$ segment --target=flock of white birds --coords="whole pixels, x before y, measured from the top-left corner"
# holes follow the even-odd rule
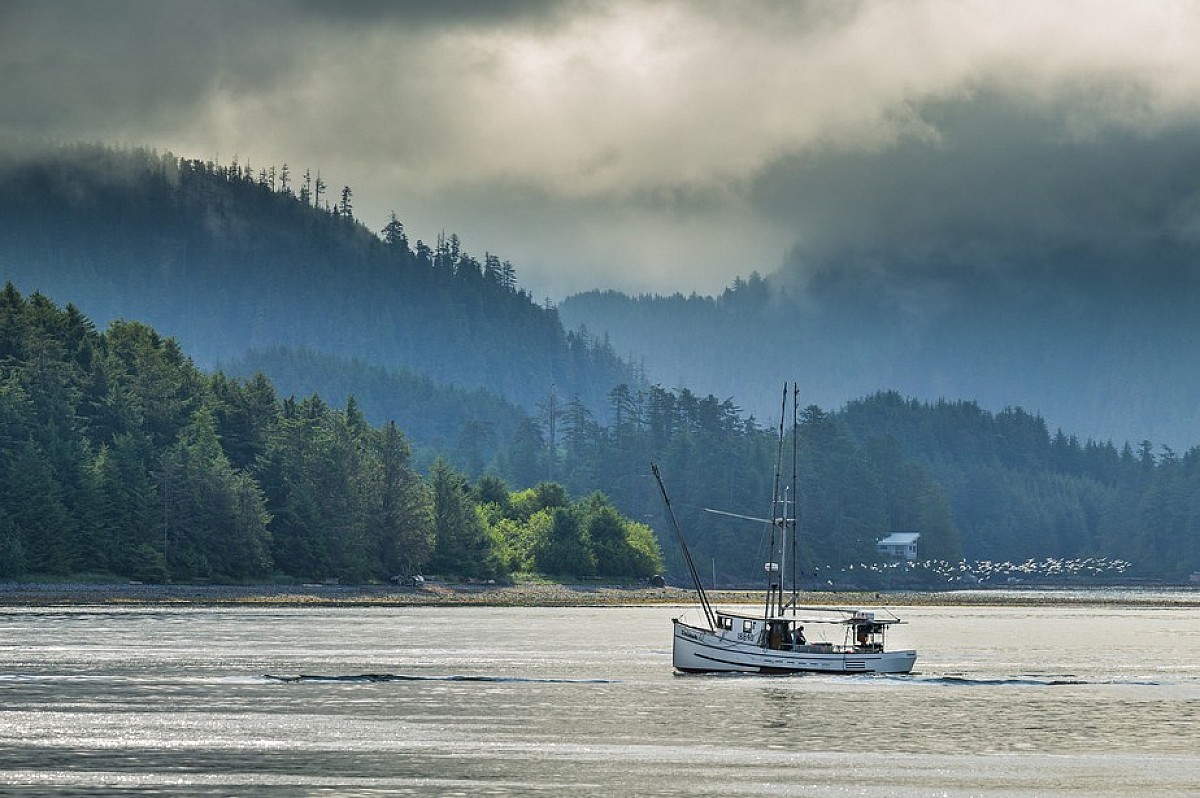
[[[922,573],[952,583],[1016,582],[1041,579],[1059,579],[1122,575],[1133,565],[1126,560],[1101,557],[1062,559],[1052,557],[1039,560],[1029,559],[1018,564],[1010,561],[998,562],[987,560],[950,562],[943,560],[901,561],[851,564],[845,568],[835,570],[832,566],[816,567],[817,574],[832,580],[870,574],[882,575],[904,573]]]

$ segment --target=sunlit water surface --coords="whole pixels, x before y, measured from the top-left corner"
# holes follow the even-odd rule
[[[1197,607],[1160,606],[1144,601],[1135,606],[927,607],[896,609],[910,624],[895,628],[888,643],[920,650],[912,676],[682,676],[671,673],[670,620],[682,608],[167,608],[0,608],[0,792],[6,795],[321,795],[888,796],[1193,795],[1200,793],[1200,620]]]

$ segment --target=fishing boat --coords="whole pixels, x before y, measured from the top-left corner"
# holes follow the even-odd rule
[[[766,594],[762,613],[725,611],[712,606],[695,566],[656,463],[651,465],[701,606],[673,619],[673,667],[680,672],[731,672],[777,674],[809,672],[832,673],[902,674],[911,672],[917,656],[916,650],[886,650],[888,628],[904,622],[893,614],[853,608],[799,606],[797,497],[798,389],[792,385],[791,486],[781,487],[786,436],[784,429],[789,390],[785,384],[775,471],[775,487],[770,518],[759,518],[714,510],[705,510],[736,518],[770,524],[770,560],[765,564]],[[782,564],[791,559],[791,600],[785,599]]]
[[[778,674],[806,672],[898,674],[910,673],[916,660],[916,650],[885,650],[884,639],[887,626],[903,622],[894,618],[879,618],[876,613],[842,608],[803,608],[805,615],[793,617],[769,617],[714,611],[712,624],[705,624],[674,617],[673,666],[681,672],[736,672]],[[804,635],[814,633],[811,628],[823,624],[842,632],[843,642],[809,642]]]

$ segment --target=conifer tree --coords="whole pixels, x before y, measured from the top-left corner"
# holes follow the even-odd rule
[[[381,231],[384,243],[390,247],[399,248],[406,252],[408,248],[408,240],[404,230],[404,226],[397,217],[394,211],[389,212],[389,219],[387,223]]]
[[[501,567],[495,546],[472,499],[470,488],[464,477],[455,471],[443,460],[439,459],[432,468],[430,479],[433,502],[433,515],[436,544],[430,567],[434,573],[476,578],[494,578],[500,573]]]

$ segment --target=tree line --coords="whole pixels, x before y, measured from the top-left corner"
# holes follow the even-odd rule
[[[906,584],[943,584],[949,571],[973,580],[1057,578],[1142,578],[1184,581],[1200,570],[1200,446],[1181,454],[1145,440],[1136,447],[1080,438],[1048,427],[1043,418],[1017,407],[993,413],[970,401],[921,402],[884,390],[830,413],[810,404],[799,417],[799,473],[801,556],[810,586],[825,586],[837,575],[861,586],[886,586],[897,570],[870,567],[887,563],[874,545],[891,530],[918,530],[920,567],[904,571]],[[761,518],[768,514],[778,428],[746,416],[732,401],[654,385],[634,388],[622,383],[609,393],[608,424],[600,423],[584,403],[548,393],[537,414],[521,423],[487,468],[517,483],[553,478],[579,494],[601,487],[631,517],[650,520],[659,531],[669,528],[646,464],[658,461],[695,556],[707,577],[723,584],[758,581],[766,555],[765,528],[704,512],[707,507]],[[679,579],[686,572],[673,545],[663,546],[671,572]],[[1103,569],[1066,567],[1071,563],[1108,562]],[[1017,567],[1030,562],[1045,563],[1043,568]]]
[[[335,409],[316,396],[280,398],[265,375],[242,380],[201,372],[175,341],[138,322],[117,321],[102,332],[72,304],[61,308],[37,292],[25,298],[10,282],[0,294],[0,535],[0,576],[92,574],[150,581],[312,579],[379,580],[433,570],[448,576],[507,580],[515,570],[564,575],[642,578],[662,569],[661,554],[649,528],[618,513],[603,494],[572,501],[564,487],[548,482],[514,493],[495,475],[473,483],[445,461],[436,461],[426,477],[414,469],[409,442],[395,423],[372,426],[352,399]]]

